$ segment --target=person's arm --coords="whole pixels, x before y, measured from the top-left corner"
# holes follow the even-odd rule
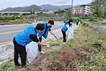
[[[43,46],[47,46],[48,45],[42,42],[38,42],[39,45]]]
[[[42,40],[46,41],[46,37],[45,39],[42,35]]]
[[[69,24],[66,24],[66,27],[69,28]]]
[[[35,42],[42,46],[46,46],[48,45],[42,42],[40,42],[40,41],[36,35],[30,35],[30,39]]]
[[[39,40],[36,35],[33,35],[33,34],[29,36],[31,40],[35,42],[39,42]]]

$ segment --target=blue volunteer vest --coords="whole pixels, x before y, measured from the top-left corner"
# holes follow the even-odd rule
[[[63,28],[62,26],[61,31],[66,32],[68,30],[67,23],[64,23]]]
[[[51,27],[48,27],[46,23],[42,25],[44,26],[44,28],[42,32],[41,32],[39,36],[42,37],[42,36],[46,39],[48,35],[48,32],[51,31]]]
[[[32,34],[35,35],[37,35],[37,32],[35,30],[33,25],[32,25],[28,27],[22,32],[18,33],[15,37],[16,42],[20,45],[23,46],[24,46],[31,42],[32,41],[29,36]]]

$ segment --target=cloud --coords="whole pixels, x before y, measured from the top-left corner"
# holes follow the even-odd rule
[[[56,1],[53,3],[62,4],[66,4],[70,1],[68,0],[57,0],[59,1],[54,0]]]
[[[17,7],[28,6],[33,4],[38,5],[46,4],[59,5],[70,5],[71,4],[71,0],[0,0],[0,9],[3,9],[9,7]],[[72,0],[74,1],[74,5],[83,4],[93,1],[91,0]]]

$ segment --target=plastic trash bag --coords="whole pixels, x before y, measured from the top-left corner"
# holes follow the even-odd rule
[[[51,47],[50,44],[47,44],[46,47],[49,48]]]
[[[37,57],[39,52],[38,49],[38,44],[35,42],[30,42],[30,43],[26,45],[27,58],[28,63],[31,63],[35,58],[36,60],[36,56]]]
[[[74,39],[74,33],[72,29],[71,31],[71,26],[67,32],[67,39],[68,41],[72,39]]]
[[[74,38],[74,33],[76,29],[77,28],[75,24],[72,24],[68,29],[67,34],[66,32],[67,36],[67,40],[75,39]]]
[[[75,24],[71,25],[73,26],[74,33],[75,31],[75,30],[79,27]]]

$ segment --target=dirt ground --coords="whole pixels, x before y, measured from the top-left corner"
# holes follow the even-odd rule
[[[77,65],[78,60],[80,63],[80,61],[83,62],[87,60],[87,58],[88,60],[90,55],[93,51],[94,53],[94,50],[89,48],[90,49],[86,48],[79,48],[81,47],[75,48],[66,47],[64,48],[60,51],[60,53],[55,60],[49,60],[47,54],[42,55],[38,57],[35,61],[31,62],[33,63],[29,65],[22,69],[21,71],[79,71],[79,69]]]

